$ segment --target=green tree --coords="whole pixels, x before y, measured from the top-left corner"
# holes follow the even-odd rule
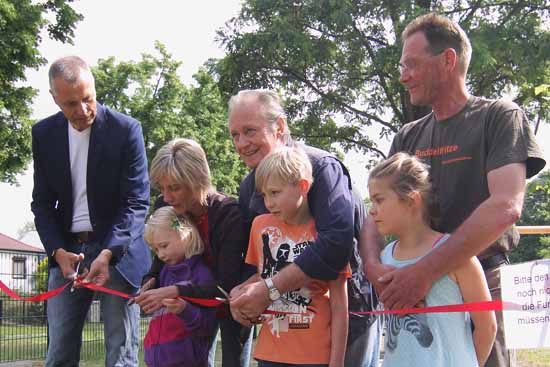
[[[48,289],[47,283],[48,275],[48,257],[43,258],[38,264],[37,270],[32,274],[33,281],[35,286],[35,293],[38,294],[46,292]]]
[[[429,110],[411,106],[407,92],[399,83],[398,63],[401,51],[400,33],[408,22],[420,14],[435,11],[458,21],[469,35],[473,45],[473,59],[467,85],[473,94],[496,98],[506,91],[516,91],[516,102],[523,106],[534,121],[547,120],[550,109],[544,89],[549,83],[550,30],[548,26],[549,0],[517,1],[426,1],[318,0],[246,0],[238,16],[230,20],[218,32],[217,39],[228,54],[220,60],[210,60],[209,68],[215,72],[224,93],[229,95],[242,88],[266,88],[281,89],[284,93],[294,135],[314,145],[330,148],[335,141],[346,151],[353,149],[370,153],[375,157],[385,156],[373,139],[373,131],[378,131],[381,137],[391,136],[405,123],[424,115]]]
[[[540,226],[550,226],[550,171],[547,170],[538,175],[536,179],[532,180],[527,186],[522,216],[517,225]],[[521,262],[533,260],[541,258],[550,258],[550,236],[546,235],[525,235],[521,237],[520,245],[512,252],[510,257],[512,262]]]
[[[33,220],[29,220],[24,223],[22,227],[20,227],[17,231],[17,239],[20,240],[24,238],[28,233],[37,231],[36,228],[35,224]]]
[[[42,41],[41,32],[45,27],[50,38],[65,43],[72,43],[76,23],[82,19],[82,15],[75,12],[68,4],[73,0],[51,0],[38,2],[30,0],[0,0],[0,181],[16,183],[15,175],[24,170],[31,157],[30,117],[32,100],[36,93],[34,88],[23,86],[25,79],[25,71],[29,68],[37,68],[47,62],[40,54],[38,47]],[[45,18],[55,17],[55,21],[51,22]]]
[[[204,69],[193,75],[197,85],[185,86],[176,73],[182,62],[174,61],[163,45],[157,42],[156,46],[159,56],[143,54],[140,62],[122,62],[116,63],[113,57],[98,62],[98,66],[92,69],[96,80],[97,100],[137,119],[142,123],[147,155],[150,162],[160,147],[172,139],[178,137],[194,138],[202,145],[208,157],[214,184],[218,189],[229,194],[235,194],[241,180],[245,173],[245,169],[234,149],[227,130],[227,106],[221,95],[213,78]]]

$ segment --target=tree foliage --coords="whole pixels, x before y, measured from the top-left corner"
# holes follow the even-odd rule
[[[32,274],[32,278],[34,283],[34,289],[37,294],[43,293],[48,290],[48,269],[49,271],[48,262],[48,257],[44,257],[38,264],[37,270]]]
[[[42,30],[46,29],[50,38],[62,42],[72,43],[76,23],[81,20],[82,16],[74,11],[68,4],[73,0],[51,0],[39,2],[28,0],[0,0],[0,181],[15,183],[15,176],[24,170],[31,157],[30,117],[32,100],[36,93],[35,89],[21,85],[26,80],[25,71],[29,68],[37,68],[46,63],[45,59],[41,56],[38,47],[42,40],[40,35]],[[46,17],[55,17],[55,22],[48,21]]]
[[[227,106],[221,95],[213,78],[205,71],[201,70],[194,75],[197,86],[185,86],[176,72],[182,63],[175,61],[162,44],[156,43],[158,56],[143,54],[140,62],[116,62],[113,57],[99,61],[98,66],[93,68],[96,81],[97,99],[102,103],[139,120],[142,126],[149,163],[160,147],[172,139],[178,137],[192,138],[199,142],[205,150],[211,170],[214,185],[220,190],[230,194],[235,194],[241,180],[245,173],[245,169],[234,149],[227,130]]]
[[[22,227],[20,227],[17,231],[17,238],[18,240],[22,240],[27,234],[33,232],[37,232],[35,224],[33,220],[29,220],[24,223]]]
[[[411,107],[406,90],[399,84],[398,63],[401,51],[400,33],[408,22],[420,14],[433,11],[446,15],[459,22],[470,37],[473,45],[473,57],[467,85],[473,94],[499,98],[505,91],[515,91],[516,99],[535,121],[547,120],[549,114],[548,89],[550,74],[548,63],[550,52],[549,9],[548,0],[518,1],[496,1],[492,0],[452,1],[294,0],[246,0],[238,16],[228,21],[223,29],[218,30],[217,39],[227,52],[226,58],[210,62],[209,68],[215,72],[224,93],[231,94],[242,88],[270,88],[282,90],[286,98],[293,134],[314,145],[330,148],[335,141],[346,151],[352,149],[372,153],[375,158],[385,155],[377,146],[375,130],[381,136],[392,136],[403,124],[426,114],[426,108]]]
[[[530,182],[527,187],[524,203],[523,213],[518,225],[541,226],[550,226],[550,171],[547,170],[537,176],[537,178]],[[550,236],[546,235],[525,235],[521,237],[520,246],[511,253],[511,258],[512,262],[519,262],[528,261],[541,258],[550,258]]]

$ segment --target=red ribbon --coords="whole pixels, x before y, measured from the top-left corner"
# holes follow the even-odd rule
[[[504,309],[504,304],[511,306],[506,309],[515,309],[515,304],[510,303],[499,300],[495,300],[493,301],[471,302],[470,303],[436,306],[432,306],[415,308],[411,308],[395,310],[378,310],[362,312],[350,312],[359,315],[365,315],[372,314],[376,315],[389,314],[395,314],[399,315],[406,314],[434,313],[451,312],[468,312],[491,311],[502,311]]]
[[[0,289],[9,296],[14,299],[29,302],[38,302],[43,301],[56,296],[64,290],[70,283],[68,283],[63,286],[53,290],[35,296],[29,297],[22,297],[20,296],[9,288],[0,280]]]
[[[521,306],[516,304],[499,300],[492,301],[474,302],[469,303],[415,308],[411,308],[396,310],[380,310],[361,312],[350,312],[359,315],[376,314],[374,315],[391,314],[396,314],[400,315],[405,314],[435,313],[450,312],[468,312],[491,311],[516,310],[521,310]],[[9,296],[14,299],[29,302],[40,302],[56,296],[64,290],[71,282],[53,290],[31,297],[22,297],[9,288],[0,280],[0,289]],[[79,277],[74,282],[89,289],[114,295],[131,300],[132,296],[125,293],[91,283],[82,281]],[[216,299],[208,299],[180,296],[179,298],[206,307],[216,307],[224,303]],[[262,314],[292,314],[292,312],[265,310]]]
[[[182,299],[183,299],[192,303],[207,307],[217,307],[224,303],[223,301],[215,299],[209,299],[197,298],[184,296],[180,296],[177,298]]]
[[[125,293],[108,288],[94,284],[95,283],[86,282],[82,281],[79,277],[73,282],[91,290],[98,291],[118,296],[124,298],[128,299],[132,298],[131,296]]]
[[[22,297],[9,288],[0,280],[0,289],[9,296],[14,299],[29,302],[40,302],[56,296],[71,284],[71,282],[53,290],[31,297]],[[82,286],[91,290],[102,292],[118,296],[124,298],[129,299],[133,298],[131,295],[118,291],[91,283],[82,281],[79,277],[74,282]],[[181,296],[179,298],[201,306],[210,307],[216,307],[222,304],[222,301],[214,299],[206,299]]]

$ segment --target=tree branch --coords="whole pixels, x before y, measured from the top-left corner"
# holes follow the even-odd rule
[[[361,110],[359,110],[344,102],[343,101],[329,95],[321,90],[315,85],[309,81],[306,77],[298,74],[293,70],[288,68],[280,67],[277,70],[284,72],[292,76],[299,81],[303,82],[320,96],[323,98],[341,106],[348,111],[364,117],[370,120],[375,121],[388,128],[395,132],[398,132],[391,124],[381,119],[377,116],[373,115]]]
[[[382,151],[377,148],[373,146],[368,145],[354,139],[348,137],[338,136],[333,136],[324,134],[318,135],[303,135],[298,135],[298,136],[305,139],[329,139],[337,141],[335,142],[341,141],[345,141],[349,143],[360,147],[365,150],[369,150],[375,152],[379,156],[385,158],[386,156]]]

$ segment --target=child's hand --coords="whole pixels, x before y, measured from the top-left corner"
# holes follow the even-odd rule
[[[162,301],[166,299],[170,299],[178,297],[178,288],[175,286],[168,286],[155,289],[150,289],[142,292],[134,298],[135,302],[139,305],[144,313],[151,314],[160,309],[163,305]]]
[[[186,300],[170,298],[167,298],[162,300],[162,304],[165,306],[168,311],[175,314],[179,314],[184,311],[185,308],[187,304]]]

